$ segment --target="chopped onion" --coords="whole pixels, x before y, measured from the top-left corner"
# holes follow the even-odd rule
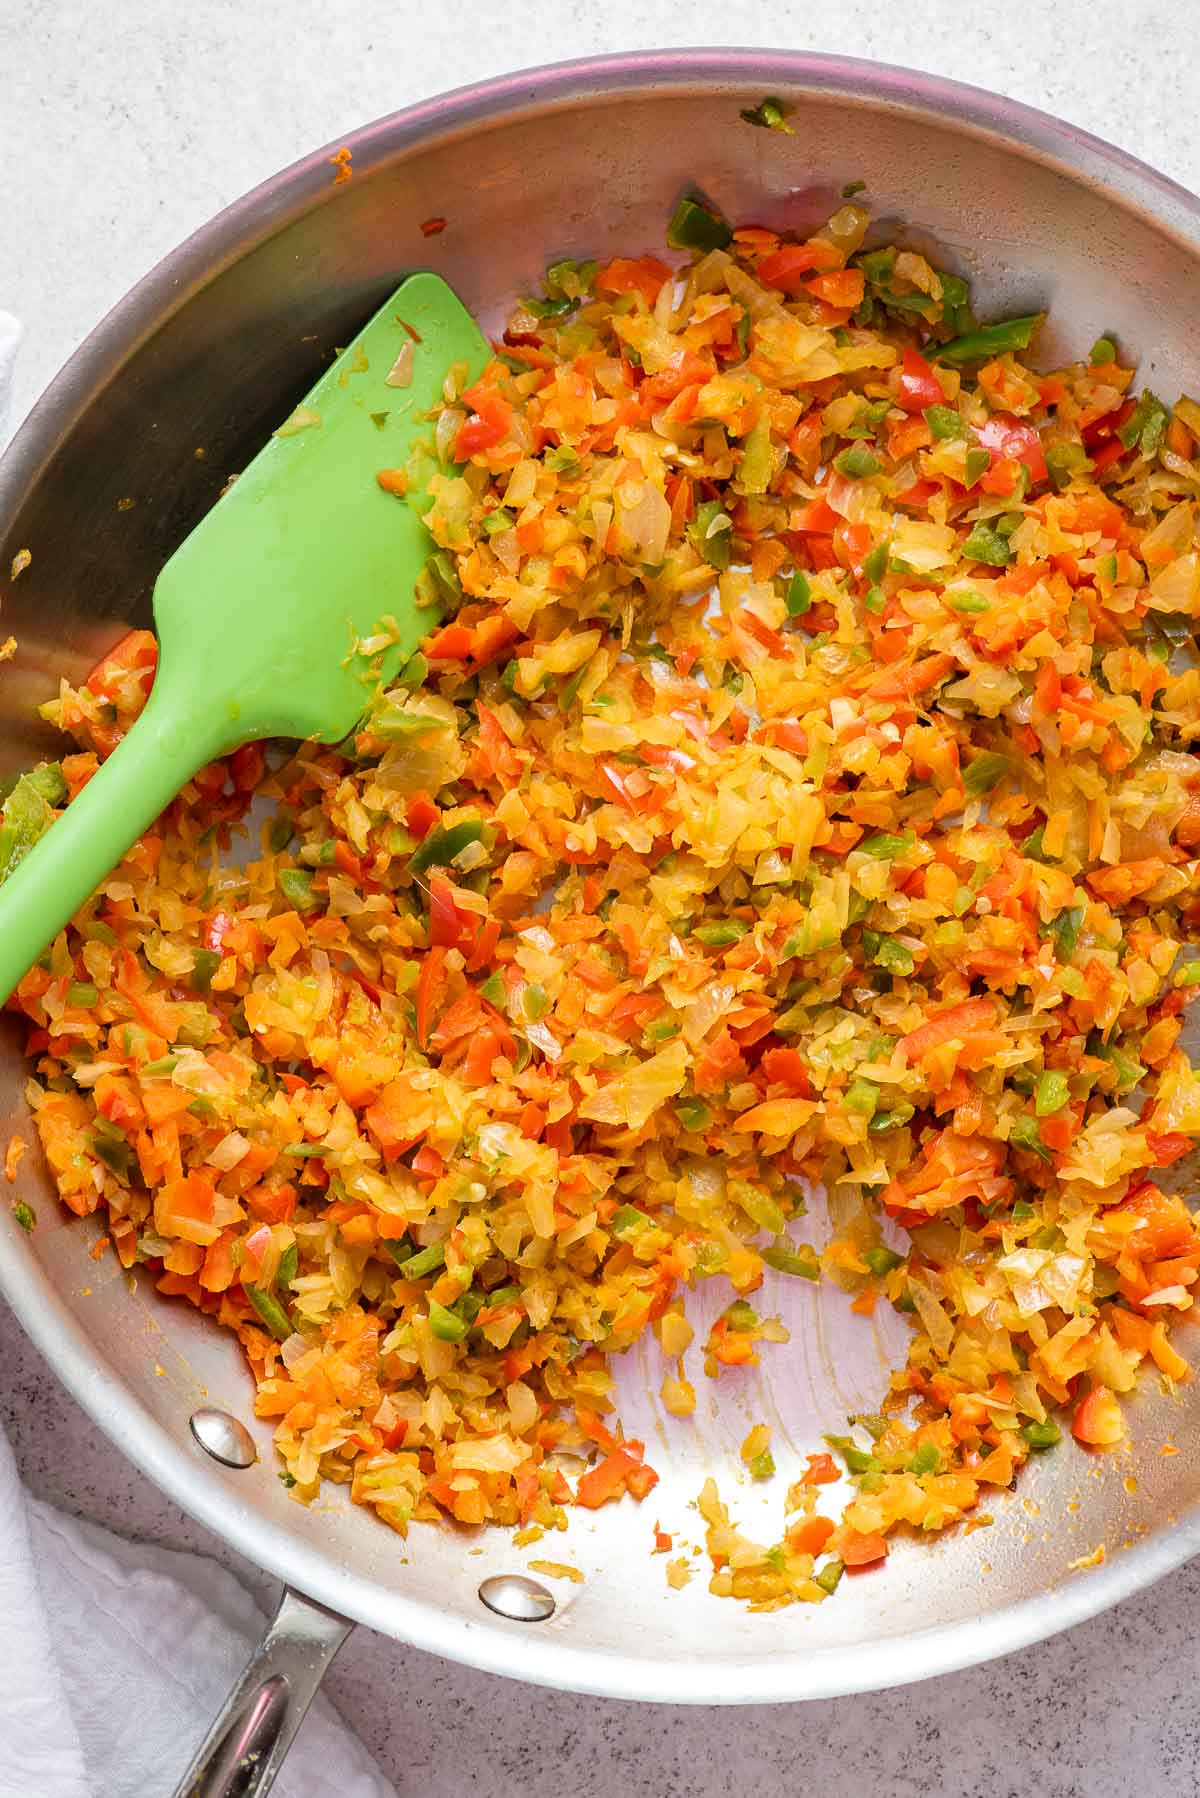
[[[250,1150],[251,1144],[247,1138],[237,1131],[231,1131],[216,1145],[206,1158],[206,1163],[223,1172],[228,1172],[240,1162]]]
[[[1139,1302],[1144,1306],[1158,1306],[1169,1305],[1181,1310],[1190,1308],[1194,1300],[1186,1288],[1178,1284],[1170,1286],[1158,1289],[1142,1298]]]
[[[671,508],[661,490],[650,479],[628,484],[617,492],[619,527],[625,547],[635,553],[640,561],[648,566],[656,566],[663,561],[672,521]]]
[[[397,388],[406,388],[411,385],[415,351],[415,344],[410,340],[403,345],[385,379],[385,384]]]
[[[289,417],[273,434],[278,438],[284,438],[321,425],[321,415],[310,407],[302,405],[297,407]]]
[[[448,406],[439,416],[435,430],[435,450],[440,461],[450,460],[453,445],[460,428],[465,421],[464,413]]]

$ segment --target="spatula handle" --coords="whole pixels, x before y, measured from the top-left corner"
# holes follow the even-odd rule
[[[0,887],[0,1004],[7,998],[41,953],[193,774],[209,760],[233,746],[227,725],[223,742],[210,717],[190,717],[191,707],[156,683],[144,714],[79,794]]]

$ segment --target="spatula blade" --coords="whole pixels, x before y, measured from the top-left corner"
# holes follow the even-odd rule
[[[488,360],[490,349],[471,316],[440,276],[425,272],[409,277],[340,356],[165,565],[155,587],[154,610],[161,645],[157,687],[188,691],[192,714],[202,693],[219,706],[227,745],[267,736],[345,738],[360,717],[375,678],[394,674],[436,620],[436,611],[417,607],[413,588],[431,546],[414,505],[379,486],[378,471],[405,468],[417,443],[434,441],[429,412],[440,400],[448,371],[461,364],[474,379]],[[373,675],[350,653],[355,642],[374,633],[385,617],[397,621],[397,642],[375,663]]]

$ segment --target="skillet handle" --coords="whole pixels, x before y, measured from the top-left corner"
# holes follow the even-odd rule
[[[277,1612],[175,1792],[174,1798],[264,1798],[271,1788],[293,1738],[327,1670],[353,1627],[351,1621],[286,1588]]]

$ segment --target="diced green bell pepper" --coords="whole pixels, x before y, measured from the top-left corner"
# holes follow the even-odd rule
[[[482,821],[467,819],[448,827],[439,827],[429,832],[411,856],[408,864],[409,872],[415,874],[425,871],[432,865],[447,866],[468,846],[481,840],[483,833]]]
[[[432,1334],[440,1340],[455,1343],[463,1341],[469,1332],[469,1323],[463,1318],[430,1297],[429,1302],[429,1323]]]
[[[1027,349],[1044,318],[1043,312],[981,327],[963,334],[944,344],[932,346],[929,352],[935,359],[956,364],[988,359],[1002,354]]]
[[[977,797],[991,790],[1012,768],[1011,760],[1002,754],[985,751],[976,755],[963,772],[963,788],[969,795]]]
[[[732,239],[732,230],[725,220],[692,198],[684,197],[678,203],[667,227],[667,243],[670,248],[704,253],[726,248]]]
[[[814,1251],[793,1248],[786,1238],[778,1238],[775,1243],[762,1250],[762,1257],[765,1263],[777,1271],[789,1276],[802,1278],[814,1282],[820,1279],[820,1266]]]
[[[1013,552],[1005,537],[981,521],[976,523],[962,546],[962,553],[965,560],[971,560],[995,567],[1007,566],[1013,560]]]
[[[1035,1089],[1035,1112],[1038,1118],[1055,1114],[1067,1104],[1070,1094],[1068,1079],[1066,1075],[1058,1071],[1046,1070],[1038,1078]]]
[[[298,912],[310,912],[323,907],[325,898],[315,892],[313,874],[301,869],[284,869],[279,871],[278,878],[279,889],[285,900]]]
[[[269,1292],[258,1286],[252,1285],[245,1288],[246,1295],[261,1322],[276,1339],[283,1341],[293,1334],[291,1322],[282,1304]]]

